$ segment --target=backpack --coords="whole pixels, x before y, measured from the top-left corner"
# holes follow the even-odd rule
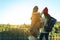
[[[56,19],[52,17],[50,17],[47,21],[47,23],[44,28],[46,32],[51,32],[53,27],[54,27],[55,22],[56,24]]]

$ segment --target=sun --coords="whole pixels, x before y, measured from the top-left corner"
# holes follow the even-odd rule
[[[27,7],[25,7],[21,6],[23,7],[19,6],[15,6],[11,7],[7,9],[6,8],[4,14],[5,12],[4,16],[5,15],[3,18],[3,22],[1,23],[5,23],[6,25],[6,23],[13,24],[25,24],[23,23],[27,24],[31,24],[31,18],[30,20],[31,16],[32,12],[31,14],[32,11],[30,7],[30,9]]]
[[[31,24],[31,18],[30,20],[31,15],[26,13],[27,14],[23,13],[22,14],[20,13],[16,14],[9,14],[9,16],[4,19],[8,19],[4,22],[7,22],[11,24],[25,24],[23,23],[27,24]],[[23,16],[23,14],[24,14],[24,15]]]
[[[21,13],[12,13],[14,14],[11,13],[7,14],[7,15],[4,20],[4,23],[15,24],[25,24],[23,23],[27,24],[31,24],[31,18],[30,20],[31,16],[31,12],[30,14],[26,13],[25,13],[19,12]]]

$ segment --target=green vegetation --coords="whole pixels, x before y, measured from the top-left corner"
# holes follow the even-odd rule
[[[6,24],[0,24],[0,40],[28,40],[28,32],[31,25],[24,24],[20,25],[16,25]],[[50,36],[60,36],[60,22],[57,22],[54,26],[53,30],[52,31],[51,33],[50,31]]]
[[[26,32],[28,31],[26,29],[28,28],[27,25],[16,25],[4,24],[0,24],[0,40],[28,40],[28,34]]]

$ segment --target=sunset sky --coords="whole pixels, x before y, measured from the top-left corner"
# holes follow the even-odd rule
[[[39,12],[43,12],[41,11],[45,8],[43,7],[48,7],[49,13],[50,15],[57,19],[57,21],[60,21],[60,0],[0,0],[0,24],[8,24],[6,23],[15,24],[25,24],[23,23],[30,24],[31,22],[30,18],[31,16],[33,7],[37,5],[39,8]]]

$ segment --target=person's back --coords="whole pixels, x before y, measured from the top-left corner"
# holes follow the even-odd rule
[[[35,25],[36,27],[36,23],[41,21],[41,17],[40,13],[36,13],[38,12],[34,13],[33,12],[31,19],[33,27]]]
[[[41,27],[42,23],[42,18],[40,14],[39,12],[38,14],[38,9],[39,8],[35,7],[32,13],[31,22],[31,26],[30,31],[33,36],[37,37],[37,36],[39,32],[39,30],[42,26]]]

